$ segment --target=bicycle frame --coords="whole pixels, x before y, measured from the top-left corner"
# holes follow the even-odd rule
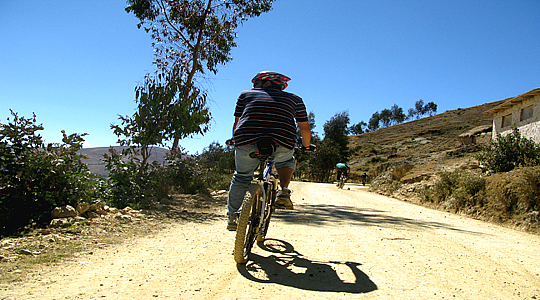
[[[269,192],[269,189],[275,190],[276,186],[276,182],[271,181],[271,177],[274,161],[273,163],[272,156],[269,156],[264,159],[260,156],[260,169],[259,176],[257,180],[261,187],[262,193],[262,199],[260,215],[258,227],[259,231],[257,232],[260,236],[264,237],[268,228],[264,228],[264,224],[266,224],[271,215],[273,203],[272,202],[273,198]],[[256,203],[253,204],[256,205]]]

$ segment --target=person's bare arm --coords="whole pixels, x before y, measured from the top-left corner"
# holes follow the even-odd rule
[[[311,131],[309,123],[307,121],[305,122],[298,122],[298,126],[300,130],[300,132],[302,136],[302,143],[304,147],[309,147],[311,143]]]
[[[233,130],[233,135],[234,137],[234,132],[236,128],[239,118],[240,117],[235,117],[235,121],[234,122],[232,132]]]

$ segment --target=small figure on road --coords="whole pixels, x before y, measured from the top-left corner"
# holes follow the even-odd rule
[[[337,185],[339,188],[339,182],[342,174],[343,175],[346,177],[348,177],[348,173],[350,168],[345,162],[340,162],[336,164],[337,178]]]
[[[367,180],[368,176],[365,172],[361,175],[362,180],[362,184],[364,187]]]

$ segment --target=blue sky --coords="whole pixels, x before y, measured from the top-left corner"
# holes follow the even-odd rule
[[[406,111],[420,99],[438,104],[438,112],[477,105],[519,95],[540,86],[540,0],[534,0],[365,0],[277,0],[272,11],[257,18],[251,19],[238,29],[238,47],[233,50],[233,60],[203,82],[208,89],[212,116],[211,129],[206,135],[183,140],[180,144],[191,153],[199,152],[213,141],[223,143],[231,134],[235,101],[240,92],[251,87],[250,79],[261,70],[278,71],[292,78],[287,89],[303,98],[308,110],[315,113],[316,130],[321,137],[324,123],[337,113],[348,110],[352,124],[368,120],[373,113],[397,104]],[[60,142],[63,128],[68,133],[89,133],[85,138],[87,147],[116,145],[117,138],[110,129],[110,123],[119,123],[117,115],[132,115],[135,109],[134,88],[152,66],[153,54],[149,35],[136,27],[138,20],[124,11],[125,0],[0,0],[0,122],[5,123],[11,109],[26,117],[36,114],[38,122],[46,128],[41,134],[47,142]]]

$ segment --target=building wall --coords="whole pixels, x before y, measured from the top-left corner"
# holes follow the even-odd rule
[[[540,144],[540,95],[533,96],[534,97],[515,105],[507,110],[496,114],[493,120],[493,138],[496,138],[497,134],[505,135],[510,133],[513,125],[517,126],[520,132],[522,137],[529,138]],[[523,108],[530,106],[533,105],[533,117],[522,121],[520,120],[521,116],[521,112]],[[507,115],[511,113],[512,119],[511,126],[507,126],[502,128],[503,116]]]

